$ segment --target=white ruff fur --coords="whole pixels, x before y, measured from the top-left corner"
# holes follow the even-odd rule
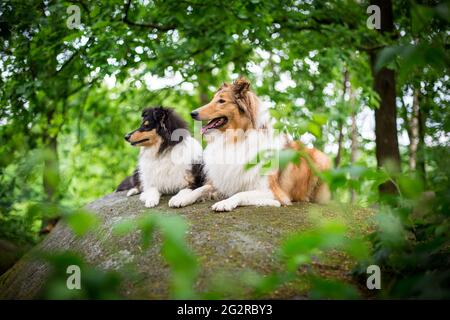
[[[202,149],[199,143],[193,138],[189,136],[182,139],[184,140],[162,154],[158,155],[159,144],[151,147],[142,147],[140,154],[138,168],[139,166],[139,173],[143,189],[143,193],[141,193],[140,198],[145,204],[146,207],[153,207],[158,205],[161,194],[173,194],[188,186],[188,182],[186,178],[187,171],[191,169],[193,163],[201,163],[202,153]]]
[[[215,130],[208,134],[208,144],[204,151],[204,158],[205,172],[216,190],[224,197],[229,197],[239,192],[257,190],[268,191],[272,194],[269,188],[267,176],[261,175],[261,164],[256,163],[256,165],[250,169],[246,170],[246,164],[256,160],[257,154],[269,149],[276,151],[283,147],[284,139],[275,135],[269,123],[267,106],[264,106],[254,94],[253,96],[258,106],[258,112],[256,122],[256,128],[262,128],[264,127],[269,129],[257,129],[246,131],[236,131],[222,132]],[[233,140],[233,135],[238,134],[239,139],[235,143]]]
[[[239,206],[281,206],[280,202],[276,200],[268,184],[268,176],[261,175],[261,164],[258,164],[248,170],[245,169],[246,164],[256,160],[257,154],[265,150],[271,149],[275,151],[281,149],[285,142],[284,137],[274,136],[271,130],[260,129],[258,130],[252,130],[242,133],[241,139],[235,142],[230,141],[230,134],[222,133],[218,131],[209,133],[213,141],[209,142],[203,154],[204,168],[208,178],[211,183],[214,190],[226,199],[216,203],[211,208],[216,211],[230,211]],[[174,207],[182,207],[193,203],[212,190],[211,186],[204,186],[195,190],[185,189],[181,191],[169,201],[169,206]]]
[[[250,169],[246,170],[246,164],[256,160],[257,154],[269,149],[275,150],[280,148],[280,139],[271,135],[269,130],[264,130],[251,130],[244,133],[242,139],[236,142],[231,142],[230,135],[225,133],[216,134],[213,141],[209,143],[204,151],[204,160],[205,170],[208,177],[212,182],[215,189],[224,197],[229,197],[239,192],[257,190],[269,190],[268,181],[267,176],[261,175],[261,164],[256,165]]]

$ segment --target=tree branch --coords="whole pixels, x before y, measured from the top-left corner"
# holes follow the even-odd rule
[[[171,30],[176,29],[176,25],[162,25],[150,22],[148,23],[138,23],[130,20],[128,16],[130,7],[131,5],[131,0],[128,0],[125,6],[125,15],[123,19],[123,22],[129,25],[142,28],[149,28],[156,29],[160,31],[167,31]]]
[[[88,40],[85,45],[77,49],[76,50],[61,66],[60,68],[53,73],[53,76],[55,76],[62,72],[69,64],[85,50],[90,47],[90,45],[94,39],[93,37],[89,37]]]
[[[68,98],[73,95],[80,91],[82,89],[86,87],[89,87],[93,85],[100,77],[94,77],[92,80],[87,83],[83,83],[79,86],[71,91],[68,92],[66,96],[66,98]]]

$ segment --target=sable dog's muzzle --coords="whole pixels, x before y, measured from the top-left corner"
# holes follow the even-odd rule
[[[190,113],[191,117],[195,120],[199,120],[199,112],[195,110]]]

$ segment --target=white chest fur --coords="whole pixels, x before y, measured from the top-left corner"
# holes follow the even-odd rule
[[[245,169],[246,164],[255,160],[258,153],[269,149],[279,150],[281,146],[281,139],[274,137],[266,130],[257,130],[250,133],[246,133],[244,138],[236,142],[230,142],[229,136],[225,134],[219,134],[214,137],[212,141],[207,146],[203,154],[206,173],[216,190],[220,192],[224,197],[228,197],[239,192],[255,190],[263,190],[268,189],[268,181],[267,177],[261,174],[261,166],[257,165],[248,170]]]
[[[173,194],[184,188],[188,185],[186,178],[187,170],[190,170],[193,163],[200,163],[202,156],[202,150],[200,145],[193,137],[186,137],[182,142],[176,145],[162,155],[157,155],[158,147],[146,148],[142,148],[139,160],[139,170],[141,181],[143,185],[143,192],[152,188],[156,188],[161,194]]]

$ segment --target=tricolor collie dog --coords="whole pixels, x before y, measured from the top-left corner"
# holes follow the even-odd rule
[[[275,206],[288,205],[295,201],[311,201],[325,204],[330,198],[330,193],[327,185],[319,180],[313,173],[330,169],[330,160],[324,153],[312,148],[307,148],[298,142],[290,141],[285,135],[276,135],[270,127],[268,120],[260,105],[259,99],[250,89],[250,83],[246,80],[241,78],[230,84],[223,84],[215,94],[211,102],[193,111],[191,115],[195,120],[206,121],[206,125],[202,127],[201,131],[208,143],[203,155],[204,171],[206,175],[206,184],[197,189],[183,189],[168,202],[170,207],[182,207],[193,203],[212,194],[216,194],[223,200],[214,204],[211,208],[216,211],[230,211],[239,206]],[[273,169],[265,174],[261,174],[261,163],[249,169],[245,164],[255,160],[258,154],[266,150],[279,151],[287,148],[294,149],[303,155],[299,160],[298,164],[290,163],[282,169]]]
[[[144,202],[146,207],[153,207],[159,204],[161,194],[174,194],[185,188],[197,188],[204,184],[201,166],[202,156],[202,146],[188,133],[186,123],[171,109],[157,107],[144,110],[142,114],[142,123],[139,128],[127,134],[125,138],[131,145],[141,148],[138,163],[138,168],[131,177],[126,178],[119,186],[116,191],[128,190],[127,197],[141,192],[140,199]]]

